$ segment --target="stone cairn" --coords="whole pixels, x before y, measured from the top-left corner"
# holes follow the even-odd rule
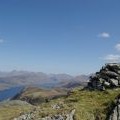
[[[91,76],[90,75],[90,80],[88,84],[88,88],[92,89],[105,90],[107,88],[115,88],[120,86],[120,63],[109,63],[105,64],[100,71],[95,73],[95,75]]]

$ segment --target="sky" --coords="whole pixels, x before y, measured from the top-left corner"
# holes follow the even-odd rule
[[[73,75],[83,74],[87,74],[92,73],[98,71],[105,63],[110,62],[120,62],[120,1],[118,0],[0,0],[0,71],[22,70],[35,71],[49,73],[65,73]]]

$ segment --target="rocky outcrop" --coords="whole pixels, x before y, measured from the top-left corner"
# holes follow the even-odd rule
[[[52,117],[47,116],[49,117],[42,118],[39,120],[65,120],[63,116],[61,115],[56,115]]]
[[[19,116],[21,117],[15,118],[13,119],[16,120],[34,120],[34,114],[32,113],[28,113],[30,114],[26,114]]]
[[[116,98],[115,102],[115,106],[113,108],[112,112],[111,112],[108,120],[120,120],[120,95]]]
[[[74,120],[75,109],[73,110],[69,113],[64,115],[60,114],[59,114],[52,116],[47,116],[43,118],[37,118],[37,120]],[[36,120],[35,115],[35,111],[33,111],[27,114],[22,115],[17,118],[14,118],[14,120]]]
[[[106,90],[104,89],[109,88],[119,87],[120,85],[120,64],[116,63],[109,63],[107,64],[103,67],[102,68],[99,72],[96,72],[96,74],[92,76],[90,76],[90,80],[88,84],[88,87],[92,89]]]
[[[73,110],[68,114],[64,115],[55,115],[51,117],[47,116],[49,117],[42,118],[39,120],[74,120],[75,109]]]

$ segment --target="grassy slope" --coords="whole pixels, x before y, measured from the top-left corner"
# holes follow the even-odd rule
[[[34,87],[28,87],[27,90],[26,88],[24,92],[23,90],[23,92],[20,96],[19,98],[30,97],[36,98],[39,97],[47,98],[58,95],[66,95],[67,93],[67,91],[61,89],[57,89],[47,90]]]
[[[8,106],[0,107],[0,120],[13,120],[14,117],[15,119],[15,117],[20,115],[20,114],[24,112],[24,113],[28,112],[33,108],[29,106],[23,106],[15,105],[13,106]]]
[[[72,94],[69,97],[65,98],[60,98],[56,100],[54,100],[47,104],[42,104],[43,112],[40,114],[46,114],[44,115],[51,114],[55,114],[55,112],[59,112],[66,111],[66,112],[75,108],[76,110],[75,119],[78,120],[96,120],[94,119],[101,120],[105,120],[107,116],[106,115],[108,114],[108,110],[110,110],[111,104],[113,104],[114,101],[116,96],[120,93],[120,88],[118,89],[110,90],[104,91],[106,92],[94,91],[84,91],[74,90]],[[60,104],[62,103],[64,107],[63,108],[63,109],[53,111],[51,107],[49,106],[56,103]]]
[[[108,90],[105,92],[95,91],[89,92],[91,91],[83,91],[79,93],[78,91],[74,93],[76,94],[74,95],[72,95],[71,98],[76,99],[77,102],[73,105],[75,105],[76,113],[75,118],[78,120],[96,120],[94,119],[101,120],[105,120],[107,116],[106,116],[110,110],[111,104],[113,104],[115,97],[120,93],[120,89],[116,90]]]
[[[78,89],[74,89],[74,90],[69,97],[64,97],[57,99],[55,99],[50,102],[41,104],[36,107],[37,111],[35,114],[36,114],[36,119],[39,117],[43,117],[47,115],[51,115],[51,116],[57,113],[66,113],[71,110],[75,108],[76,109],[75,118],[77,120],[96,120],[94,119],[100,120],[104,120],[106,119],[106,115],[108,112],[108,110],[115,98],[120,92],[120,87],[119,89],[109,90],[104,91],[106,92],[94,91],[86,91],[88,90],[81,91]],[[7,106],[6,108],[4,107],[0,107],[0,120],[9,120],[15,116],[19,116],[20,112],[24,110],[24,112],[29,111],[31,111],[32,108],[29,108],[25,106]],[[50,106],[55,104],[59,104],[62,105],[62,108],[57,110],[55,110]],[[9,114],[6,114],[7,113]],[[7,118],[4,118],[5,117]]]

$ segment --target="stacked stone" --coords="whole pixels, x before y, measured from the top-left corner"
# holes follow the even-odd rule
[[[107,63],[109,64],[105,64],[104,68],[103,66],[102,69],[98,72],[96,72],[96,74],[92,76],[90,76],[90,80],[88,84],[88,87],[92,89],[106,90],[104,89],[109,88],[119,87],[120,85],[120,64],[118,63]]]

